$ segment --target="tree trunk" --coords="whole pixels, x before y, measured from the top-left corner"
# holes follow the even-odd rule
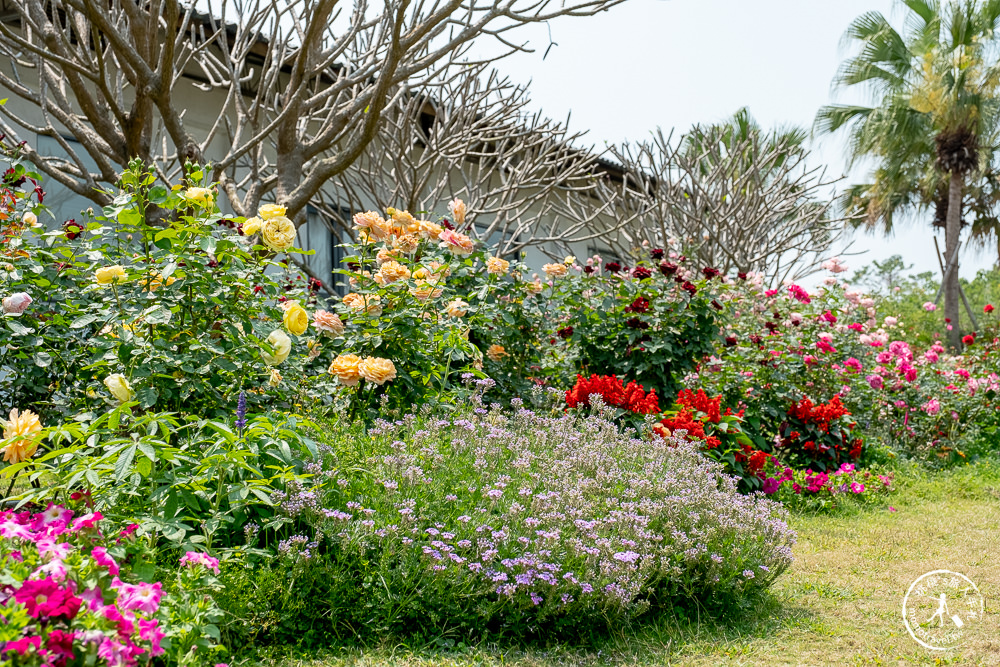
[[[946,274],[944,285],[945,309],[945,317],[951,321],[951,330],[946,333],[949,346],[959,352],[962,347],[962,333],[959,324],[960,311],[959,268],[959,259],[955,252],[959,241],[961,226],[962,203],[964,179],[962,174],[958,171],[952,171],[950,176],[948,205],[945,232],[945,254],[946,262],[953,258],[954,266],[950,268],[946,265],[945,270]]]

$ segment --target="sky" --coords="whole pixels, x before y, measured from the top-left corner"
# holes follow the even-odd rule
[[[655,127],[683,131],[695,124],[721,121],[745,105],[764,128],[791,124],[811,128],[817,110],[826,103],[866,102],[862,94],[833,90],[832,83],[841,62],[852,54],[841,38],[851,21],[867,11],[881,11],[899,27],[903,16],[890,0],[631,0],[595,17],[558,19],[549,25],[528,25],[512,33],[536,52],[515,54],[497,62],[495,67],[517,83],[529,83],[533,104],[551,117],[564,120],[569,112],[571,130],[588,130],[586,140],[595,145],[646,138]],[[899,253],[915,272],[938,269],[930,223],[924,218],[901,224],[892,238],[856,233],[850,252],[864,252],[847,260],[852,269]],[[826,166],[829,179],[840,178],[847,170],[843,139],[835,135],[810,140],[812,166]],[[996,253],[967,251],[962,254],[961,277],[970,278],[995,262]],[[866,178],[861,166],[848,174],[842,185]],[[475,55],[490,53],[486,44],[476,46]],[[544,54],[551,40],[556,43]]]

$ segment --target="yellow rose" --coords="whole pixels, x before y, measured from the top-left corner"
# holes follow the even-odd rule
[[[97,284],[102,285],[118,284],[122,282],[126,279],[127,275],[123,267],[119,265],[113,265],[104,267],[98,268],[95,273]]]
[[[22,219],[23,224],[28,227],[34,227],[38,224],[38,220],[36,215],[32,211],[28,211],[23,214]]]
[[[568,255],[568,256],[564,258],[564,262],[563,263],[568,266],[569,266],[573,265],[576,261],[576,257],[573,255]]]
[[[487,269],[488,273],[496,275],[506,275],[509,267],[509,261],[496,257],[491,257],[487,259]]]
[[[252,217],[245,220],[241,227],[243,234],[248,237],[252,236],[260,231],[263,225],[263,220],[258,217]]]
[[[4,461],[12,464],[19,463],[31,458],[37,450],[37,442],[33,436],[42,430],[38,416],[29,410],[19,413],[15,407],[10,413],[10,419],[4,422],[3,439],[8,440],[19,438],[1,449]]]
[[[155,272],[151,272],[150,278],[146,287],[147,291],[152,292],[163,285],[170,286],[177,280],[172,276],[168,276],[165,280],[162,276],[162,274]]]
[[[543,265],[542,270],[551,278],[566,276],[568,271],[566,264],[559,264],[552,263]]]
[[[279,386],[282,380],[282,376],[277,369],[272,369],[270,372],[270,376],[268,381],[268,385],[273,388]]]
[[[455,299],[447,304],[445,310],[451,317],[459,318],[465,315],[470,304],[461,299]]]
[[[266,219],[262,229],[262,239],[266,245],[276,251],[282,251],[286,250],[292,246],[296,235],[296,230],[294,225],[291,220],[283,216],[277,216]]]
[[[309,324],[309,317],[307,312],[297,301],[293,301],[286,304],[283,319],[284,326],[292,333],[299,336],[303,335],[308,328]]]
[[[336,357],[332,362],[328,370],[329,373],[336,376],[341,384],[348,386],[353,386],[357,385],[361,378],[359,366],[363,359],[353,354],[347,354]]]
[[[191,187],[184,191],[184,198],[190,202],[206,208],[212,207],[214,201],[214,193],[209,188],[195,187]]]
[[[358,364],[358,371],[361,377],[375,384],[380,385],[392,380],[396,377],[396,370],[392,361],[383,358],[367,357]]]
[[[127,379],[122,374],[114,374],[107,377],[104,381],[106,387],[119,402],[124,403],[133,400],[135,396],[133,389]]]
[[[274,204],[266,204],[261,206],[258,212],[258,216],[265,222],[278,217],[284,217],[287,211],[286,207]]]
[[[507,352],[503,346],[497,344],[493,344],[488,348],[487,353],[487,357],[493,361],[498,362],[505,356],[507,356]]]
[[[276,329],[267,337],[266,342],[271,348],[271,352],[262,349],[262,357],[266,364],[273,366],[277,366],[286,360],[290,353],[291,347],[291,339],[281,329]]]

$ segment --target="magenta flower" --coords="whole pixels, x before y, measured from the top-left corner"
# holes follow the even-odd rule
[[[780,482],[777,478],[769,477],[762,483],[762,489],[765,494],[771,495],[777,492],[780,487]]]
[[[15,641],[8,641],[0,651],[0,655],[6,656],[9,653],[16,653],[22,657],[28,654],[33,647],[37,651],[40,647],[42,638],[36,635],[35,636],[25,637]]]
[[[872,375],[866,376],[866,380],[872,388],[878,390],[884,388],[884,381],[882,377],[878,375]]]
[[[852,482],[850,486],[852,492],[856,494],[860,494],[865,490],[865,486],[861,483],[857,482]]]
[[[51,578],[25,581],[22,585],[14,594],[15,601],[25,606],[28,614],[34,618],[43,618],[61,616],[71,619],[75,617],[82,603],[68,588],[64,588]]]

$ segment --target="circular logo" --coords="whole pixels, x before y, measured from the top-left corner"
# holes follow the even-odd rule
[[[931,650],[948,650],[958,647],[967,633],[981,621],[984,613],[984,599],[975,584],[966,576],[946,570],[936,570],[922,575],[911,584],[904,598],[902,612],[905,625],[910,635],[917,643]]]

